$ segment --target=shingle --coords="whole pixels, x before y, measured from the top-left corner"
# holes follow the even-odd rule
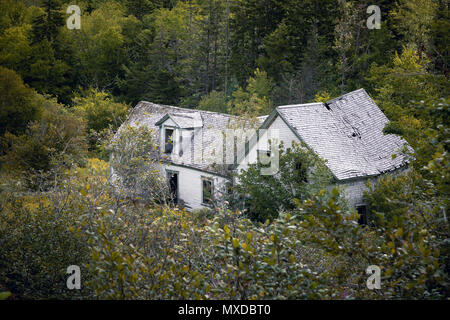
[[[168,115],[181,128],[189,128],[202,127],[201,136],[196,136],[197,141],[201,141],[201,151],[195,150],[202,153],[201,164],[193,161],[189,163],[181,163],[184,165],[199,169],[205,170],[222,174],[230,174],[227,165],[214,165],[208,155],[214,154],[221,143],[222,137],[217,135],[217,130],[223,130],[234,127],[234,124],[242,126],[242,120],[235,116],[214,112],[199,110],[188,109],[171,106],[156,104],[150,102],[140,101],[134,108],[130,114],[126,122],[133,125],[146,125],[154,130],[154,139],[157,140],[159,136],[159,127],[155,124]],[[262,123],[266,116],[257,118],[258,125]],[[249,127],[250,124],[244,122],[243,127]]]
[[[399,150],[407,143],[400,137],[392,134],[384,135],[383,129],[388,119],[363,89],[359,89],[325,103],[315,103],[281,106],[276,108],[279,115],[285,119],[303,141],[308,145],[321,157],[326,160],[326,164],[338,180],[377,175],[397,168],[405,164],[407,159]],[[182,128],[190,128],[201,126],[201,145],[202,159],[201,163],[183,163],[185,165],[222,174],[229,173],[226,166],[213,166],[206,155],[211,154],[221,141],[215,130],[223,130],[237,125],[246,127],[250,127],[249,123],[242,123],[238,117],[220,113],[182,108],[141,101],[135,106],[126,123],[144,125],[154,129],[155,138],[159,137],[159,127],[154,125],[167,114]],[[268,116],[257,117],[257,121],[260,125]]]
[[[384,135],[383,129],[388,119],[363,89],[359,89],[325,103],[317,103],[301,105],[283,106],[277,108],[278,113],[293,127],[297,128],[297,133],[301,138],[308,145],[321,157],[327,161],[327,165],[338,180],[342,180],[359,177],[377,175],[384,172],[393,170],[405,164],[406,158],[399,150],[407,142],[398,136],[392,134]],[[392,155],[397,155],[393,160]]]

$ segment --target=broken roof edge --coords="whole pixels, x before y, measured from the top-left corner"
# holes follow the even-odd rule
[[[342,95],[332,99],[326,102],[326,104],[329,104],[337,101],[342,99],[343,98],[347,96],[349,96],[353,95],[358,92],[363,92],[372,100],[370,96],[366,91],[364,88],[359,88],[361,89],[354,90],[350,92],[343,94]]]
[[[400,170],[404,170],[408,169],[410,163],[407,160],[400,165],[392,169],[377,173],[377,174],[364,175],[341,179],[334,177],[334,180],[336,183],[343,184],[357,181],[370,179],[379,177],[387,173],[392,173],[396,172]]]
[[[318,105],[322,105],[325,103],[321,102],[310,102],[312,103],[298,104],[284,105],[278,106],[274,109],[296,108],[294,107],[305,107]]]
[[[314,102],[299,104],[281,105],[274,108],[276,109],[280,109],[304,107],[322,105],[326,105],[341,100],[346,97],[354,95],[356,93],[361,92],[365,93],[373,102],[373,100],[364,88],[359,88],[359,89],[349,92],[335,98],[329,100],[325,102]]]

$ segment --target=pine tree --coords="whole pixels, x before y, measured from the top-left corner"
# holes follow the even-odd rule
[[[64,24],[64,19],[61,10],[61,4],[60,0],[43,0],[43,5],[44,13],[40,15],[33,20],[33,43],[38,43],[45,39],[51,42],[55,40],[59,32],[59,28]]]

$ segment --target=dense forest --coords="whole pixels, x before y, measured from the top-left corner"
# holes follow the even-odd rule
[[[11,299],[329,299],[449,299],[449,227],[448,223],[449,183],[449,3],[445,0],[284,0],[0,0],[0,298]],[[266,195],[251,187],[256,178],[251,170],[245,173],[242,186],[261,207],[242,212],[230,205],[192,213],[170,204],[132,199],[117,192],[109,182],[109,156],[112,149],[126,149],[127,141],[111,141],[111,137],[136,103],[142,100],[187,108],[215,111],[246,117],[269,114],[276,105],[324,101],[363,87],[391,121],[383,131],[400,135],[412,146],[410,169],[403,175],[382,177],[365,195],[373,216],[369,226],[356,225],[358,214],[346,206],[340,188],[329,189],[320,184],[299,186],[302,198],[283,192],[280,181],[272,181]],[[366,266],[382,265],[382,290],[369,290],[366,286]],[[66,268],[71,265],[82,267],[82,290],[68,290]],[[377,5],[381,10],[380,28],[368,28],[368,6]],[[69,28],[72,4],[81,8],[80,28]],[[143,142],[146,132],[131,132],[123,139],[131,139],[144,149],[153,147]],[[147,159],[130,150],[127,168]],[[297,151],[304,163],[317,163],[317,159]],[[144,181],[156,181],[158,177],[151,175]],[[285,153],[286,162],[294,155]]]

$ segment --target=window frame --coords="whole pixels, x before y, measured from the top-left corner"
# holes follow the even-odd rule
[[[165,126],[163,127],[164,135],[163,133],[164,150],[164,154],[173,154],[175,150],[175,136],[176,128],[167,126]],[[170,145],[171,143],[172,147],[172,148],[170,152],[167,152],[168,139],[167,138],[167,130],[171,130],[172,132]]]
[[[175,203],[178,203],[179,199],[179,184],[180,178],[179,171],[168,169],[166,169],[166,176],[169,189],[169,193],[171,192],[170,187],[170,176],[171,174],[175,174],[177,178],[177,182],[176,195]]]
[[[360,216],[357,222],[358,222],[359,225],[368,225],[368,209],[367,204],[361,203],[362,204],[357,204],[355,207],[357,211],[357,212]],[[359,208],[364,208],[364,214],[360,214]]]
[[[210,206],[209,207],[213,205],[214,197],[214,179],[211,177],[201,176],[201,194],[202,192],[201,198],[202,196],[201,201],[202,205],[206,206]],[[210,182],[211,189],[210,202],[205,202],[204,193],[204,183],[205,181]]]

